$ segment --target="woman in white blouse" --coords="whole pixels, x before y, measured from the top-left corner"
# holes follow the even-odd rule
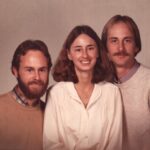
[[[102,48],[101,42],[98,36],[94,30],[91,27],[84,25],[80,26],[77,26],[71,31],[66,40],[55,64],[53,70],[53,76],[55,81],[59,81],[51,90],[48,96],[48,100],[45,112],[44,121],[44,135],[43,133],[44,150],[121,150],[122,144],[122,106],[120,94],[118,88],[114,85],[108,82],[113,78],[111,70],[112,70],[106,55]]]

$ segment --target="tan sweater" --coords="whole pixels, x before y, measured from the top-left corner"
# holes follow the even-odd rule
[[[17,103],[15,99],[14,100],[10,92],[8,93],[0,96],[0,150],[42,150],[42,131],[43,113],[40,108],[39,106],[31,108],[22,106],[21,104]]]
[[[150,69],[147,68],[142,65],[141,65],[133,76],[128,80],[123,83],[118,85],[120,87],[123,98],[123,101],[125,113],[125,119],[126,129],[126,138],[127,142],[125,145],[127,150],[150,150]]]

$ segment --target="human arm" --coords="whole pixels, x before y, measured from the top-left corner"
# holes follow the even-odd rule
[[[43,138],[43,146],[44,150],[67,150],[64,145],[63,138],[61,134],[61,132],[59,128],[58,114],[57,110],[58,108],[58,104],[56,102],[58,101],[59,95],[58,93],[52,90],[49,94],[47,103],[44,116],[44,121]]]
[[[118,88],[116,86],[115,91],[115,93],[114,98],[112,102],[111,107],[109,110],[110,112],[110,116],[109,116],[111,121],[109,135],[109,139],[108,144],[106,150],[122,150],[122,143],[123,129],[122,124],[123,120],[122,115],[123,117],[122,101],[120,92]]]

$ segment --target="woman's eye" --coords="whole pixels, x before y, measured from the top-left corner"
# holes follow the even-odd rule
[[[80,48],[76,48],[75,51],[81,51],[81,49]]]
[[[94,50],[96,48],[92,46],[93,47],[88,47],[89,50]]]

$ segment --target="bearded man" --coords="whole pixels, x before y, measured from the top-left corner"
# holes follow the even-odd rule
[[[16,50],[13,57],[11,69],[13,74],[17,80],[17,85],[11,91],[1,95],[0,98],[0,150],[42,150],[42,140],[43,116],[44,104],[40,99],[46,91],[48,85],[49,77],[49,72],[52,65],[50,55],[48,49],[46,45],[43,41],[37,40],[26,40],[19,45]]]

